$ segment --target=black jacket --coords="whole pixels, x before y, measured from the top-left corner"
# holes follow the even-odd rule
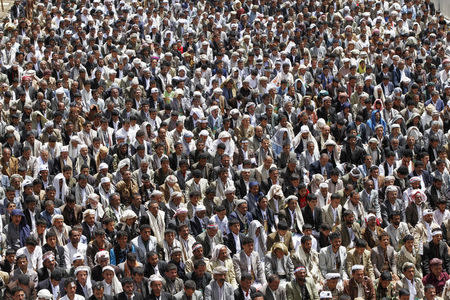
[[[429,265],[430,261],[434,258],[440,258],[443,262],[443,271],[449,273],[450,271],[450,258],[448,252],[448,248],[446,243],[441,240],[437,246],[432,241],[425,244],[423,250],[422,263],[422,267],[424,275],[430,273],[430,269]]]
[[[234,299],[237,300],[245,300],[245,296],[243,291],[240,286],[234,291]],[[250,297],[254,297],[252,296],[256,293],[256,289],[254,287],[250,287],[250,292],[249,290],[250,296]]]
[[[314,217],[310,207],[308,205],[302,209],[302,213],[305,224],[309,224],[312,225],[314,229],[318,232],[319,232],[320,225],[322,224],[322,212],[320,208],[316,207],[314,209]]]
[[[225,243],[225,244],[230,250],[232,255],[236,254],[236,246],[235,241],[233,235],[234,234],[230,232],[227,236],[226,234]],[[241,250],[242,248],[242,240],[245,236],[244,234],[240,233],[239,232],[239,236],[241,243]]]
[[[266,211],[267,225],[268,226],[267,231],[268,229],[268,234],[272,233],[272,228],[276,229],[275,228],[275,221],[274,214],[273,210],[268,207],[267,207]],[[257,207],[253,210],[252,215],[254,220],[258,220],[263,226],[264,224],[264,220],[262,212],[260,208],[258,207]]]

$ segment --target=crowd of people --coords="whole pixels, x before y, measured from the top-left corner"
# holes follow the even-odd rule
[[[330,299],[450,300],[450,143],[450,23],[431,0],[251,0],[160,0],[16,0],[0,24],[0,282],[1,299],[112,300],[307,300]]]

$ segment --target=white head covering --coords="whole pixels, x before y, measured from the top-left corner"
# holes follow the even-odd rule
[[[217,261],[218,259],[219,254],[221,249],[225,247],[227,250],[227,254],[229,259],[231,251],[228,248],[228,247],[222,244],[217,244],[213,249],[211,261]]]
[[[64,202],[68,189],[63,173],[59,173],[54,177],[53,184],[56,190],[56,193],[55,198],[62,200]],[[60,181],[62,178],[62,186],[60,186]]]
[[[115,273],[115,271],[113,267],[109,265],[106,266],[102,268],[102,273],[107,270],[109,270],[113,272],[114,274],[111,284],[111,296],[117,295],[123,291],[122,286]],[[106,281],[105,280],[101,281],[105,284],[106,284]]]
[[[77,273],[81,271],[86,271],[87,273],[86,287],[88,296],[89,297],[93,294],[92,287],[90,272],[90,267],[86,266],[80,266],[76,268],[74,272],[75,278],[77,274]]]

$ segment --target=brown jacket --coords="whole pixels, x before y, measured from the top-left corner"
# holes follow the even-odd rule
[[[375,247],[378,246],[379,242],[379,239],[374,239],[374,238],[370,230],[366,227],[362,229],[362,238],[367,241],[367,249],[370,250]],[[380,226],[376,226],[375,231],[376,231],[376,235],[379,237],[381,233],[385,232],[384,231]]]
[[[278,233],[279,232],[273,232],[267,236],[267,241],[266,246],[267,244],[267,250],[270,251],[274,243],[280,242],[280,237]],[[287,231],[284,237],[284,243],[288,249],[288,251],[292,253],[295,250],[294,247],[292,236],[292,233],[289,231]]]
[[[2,168],[2,173],[10,177],[18,172],[19,162],[17,158],[13,157],[11,157],[8,163],[8,164],[2,160],[0,164],[1,164]]]
[[[372,281],[369,277],[365,276],[362,283],[362,285],[364,292],[364,297],[362,297],[366,300],[375,300],[375,293],[374,286]],[[346,294],[350,296],[352,300],[356,298],[358,298],[358,287],[356,282],[352,277],[352,279],[344,281],[344,294]]]

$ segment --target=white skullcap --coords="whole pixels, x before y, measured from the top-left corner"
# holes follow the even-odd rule
[[[68,146],[62,146],[60,150],[62,152],[69,152]]]
[[[137,218],[137,217],[136,213],[132,210],[130,209],[128,209],[124,211],[122,217],[121,216],[121,221],[125,221],[129,219]]]
[[[235,192],[236,190],[234,186],[230,186],[226,188],[224,192],[225,195],[228,194]]]
[[[200,204],[201,205],[197,205],[195,209],[197,212],[202,211],[206,211],[206,207],[205,206]]]
[[[53,296],[50,291],[46,289],[44,289],[40,290],[37,294],[37,298],[42,299],[53,299]]]
[[[426,209],[423,211],[423,215],[422,216],[430,215],[431,214],[432,216],[433,212],[431,209]]]
[[[94,217],[96,213],[95,210],[91,209],[88,209],[84,211],[83,214],[83,219],[90,215],[94,215]]]
[[[101,182],[101,184],[106,183],[107,183],[111,182],[109,177],[105,176],[106,177],[102,177]]]
[[[302,133],[309,133],[310,131],[308,126],[306,125],[302,125],[300,131]]]
[[[162,192],[158,190],[154,190],[151,194],[150,196],[152,197],[155,196],[161,196],[164,194]]]
[[[151,283],[157,281],[161,281],[162,283],[163,279],[160,275],[154,274],[149,277],[149,281],[150,285]]]
[[[177,177],[173,175],[169,175],[166,179],[167,182],[172,183],[176,183],[178,182]]]
[[[72,263],[77,260],[84,260],[84,258],[82,254],[77,252],[77,254],[76,252],[72,258]],[[80,271],[79,269],[78,271]]]
[[[340,278],[340,273],[327,273],[325,277],[327,280]]]
[[[102,163],[99,165],[99,169],[101,170],[104,169],[108,169],[108,164],[104,163]]]
[[[431,235],[433,236],[441,234],[439,235],[442,235],[443,234],[441,230],[436,230],[434,231],[433,231]]]
[[[201,131],[200,131],[199,135],[202,136],[209,136],[209,132],[207,130],[203,130]]]
[[[158,88],[152,88],[151,91],[151,93],[158,93],[159,92]]]
[[[53,216],[51,220],[52,225],[53,224],[55,220],[63,219],[64,221],[64,219],[63,215],[59,214],[57,214]]]
[[[353,265],[352,268],[352,272],[358,270],[364,270],[364,266],[362,265]]]
[[[386,189],[386,193],[390,192],[394,192],[398,190],[397,189],[395,186],[391,185],[389,186],[387,186]]]
[[[242,204],[246,203],[248,202],[244,199],[236,199],[235,201],[234,199],[234,203],[237,207],[238,206]]]
[[[323,182],[319,184],[319,188],[327,188],[328,190],[328,184],[324,182]]]
[[[215,275],[225,275],[228,271],[228,269],[226,267],[222,266],[216,266],[218,267],[214,268],[213,273]]]
[[[321,299],[332,299],[333,297],[331,291],[321,291],[319,297]]]
[[[84,148],[88,149],[88,146],[85,144],[81,144],[80,147],[80,149],[84,149]]]

